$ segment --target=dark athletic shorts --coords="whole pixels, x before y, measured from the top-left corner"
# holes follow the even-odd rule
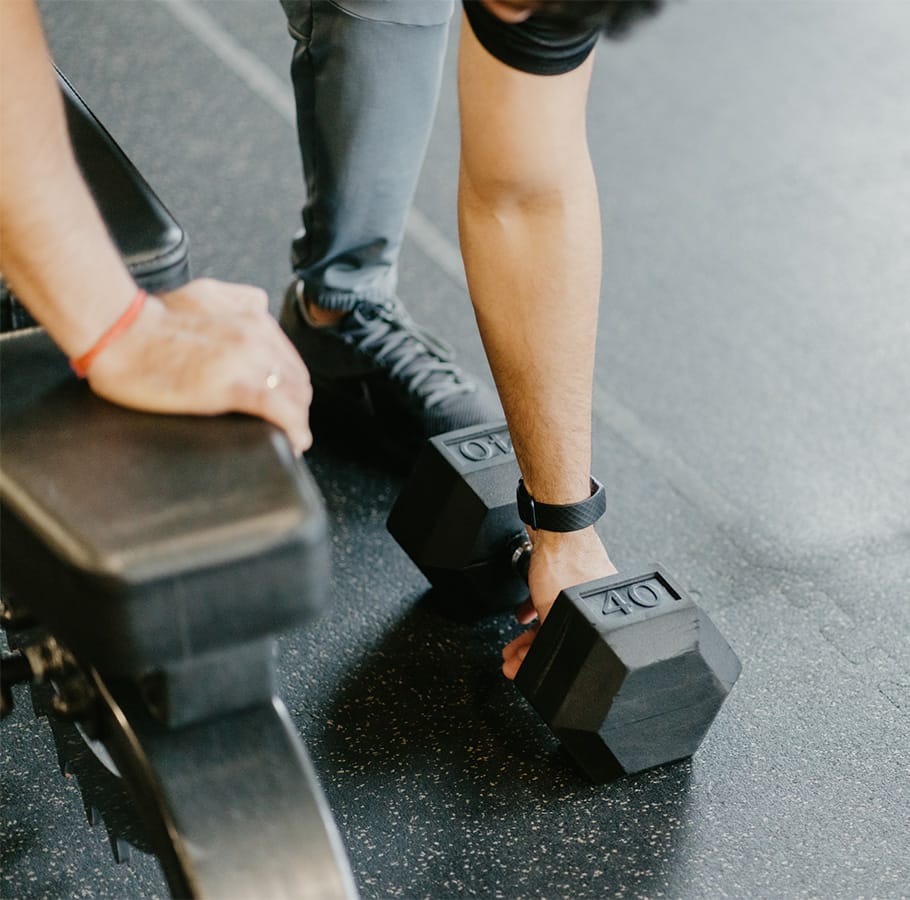
[[[474,33],[483,47],[496,58],[510,67],[533,74],[544,75],[556,75],[566,73],[580,66],[587,58],[596,44],[601,32],[598,28],[548,20],[533,16],[520,23],[514,24],[505,23],[489,12],[479,0],[463,0],[464,10]]]

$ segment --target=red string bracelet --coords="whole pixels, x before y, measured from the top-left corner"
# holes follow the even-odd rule
[[[91,365],[99,354],[128,328],[138,316],[142,309],[148,293],[140,288],[132,301],[122,314],[108,330],[104,332],[92,347],[85,353],[70,361],[70,366],[79,378],[85,378]]]

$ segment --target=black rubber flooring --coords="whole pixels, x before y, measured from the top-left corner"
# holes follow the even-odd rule
[[[308,745],[341,829],[363,897],[910,897],[910,722],[910,53],[910,4],[895,0],[847,3],[694,0],[676,5],[626,45],[601,45],[590,106],[591,141],[605,208],[605,273],[595,405],[595,468],[610,490],[604,535],[620,569],[656,559],[669,567],[710,613],[744,660],[743,676],[694,760],[595,788],[574,774],[539,720],[498,672],[499,649],[518,629],[507,618],[466,626],[440,616],[425,602],[426,584],[383,529],[399,481],[352,446],[344,453],[317,448],[309,457],[332,516],[335,571],[334,606],[319,622],[282,640],[282,693]],[[278,3],[45,2],[54,56],[191,234],[194,272],[260,283],[277,302],[288,275],[287,250],[302,190],[286,76],[290,47]],[[2,895],[6,897],[153,897],[166,893],[154,859],[137,856],[129,866],[113,863],[103,831],[85,826],[77,785],[58,776],[51,737],[20,694],[17,713],[2,724]],[[457,265],[455,222],[457,130],[452,56],[402,271],[402,293],[417,318],[454,340],[463,359],[479,371],[485,366]]]

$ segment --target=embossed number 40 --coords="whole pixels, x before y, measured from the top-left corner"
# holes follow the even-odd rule
[[[661,600],[660,595],[651,585],[639,583],[616,590],[609,591],[604,598],[601,613],[605,615],[621,612],[627,615],[633,613],[636,607],[643,608],[652,608],[658,606]]]

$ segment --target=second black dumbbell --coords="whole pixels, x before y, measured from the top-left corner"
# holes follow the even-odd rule
[[[555,733],[574,761],[592,780],[603,781],[691,756],[697,749],[741,671],[739,659],[713,623],[661,567],[632,577],[619,574],[562,590],[524,660],[514,682]],[[428,441],[389,516],[388,530],[437,589],[479,602],[490,612],[512,608],[527,596],[526,575],[530,546],[516,507],[515,489],[520,475],[506,425],[499,423],[447,433]]]

